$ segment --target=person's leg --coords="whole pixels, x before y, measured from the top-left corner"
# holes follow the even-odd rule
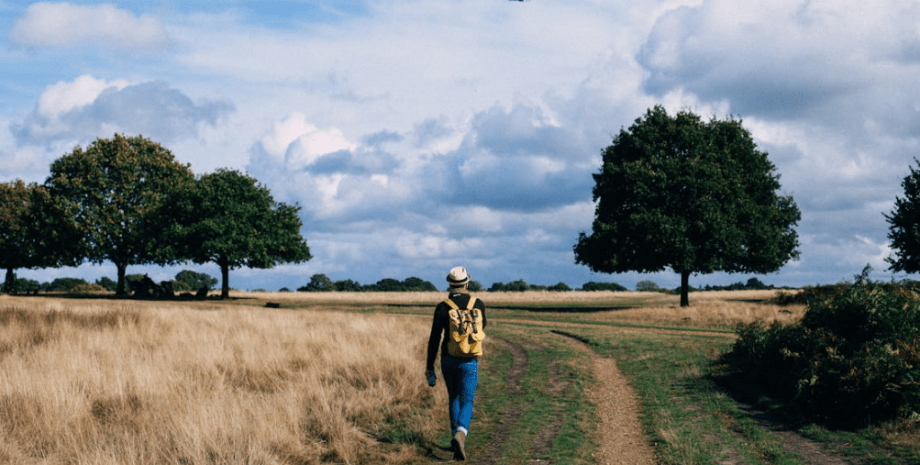
[[[475,396],[478,379],[478,360],[472,359],[459,364],[458,368],[459,374],[457,398],[458,408],[456,430],[461,431],[466,435],[468,434],[472,417]]]
[[[448,393],[450,426],[452,436],[457,431],[460,408],[460,401],[459,397],[461,380],[459,364],[457,359],[446,355],[442,355],[441,362],[442,376]]]

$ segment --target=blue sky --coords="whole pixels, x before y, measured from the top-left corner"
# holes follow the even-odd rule
[[[739,116],[778,169],[784,193],[792,195],[802,211],[800,259],[758,279],[771,284],[796,286],[849,280],[869,263],[877,279],[892,279],[883,258],[890,256],[884,212],[890,212],[920,145],[920,2],[664,0],[634,1],[487,0],[215,1],[27,2],[0,0],[0,180],[44,181],[50,162],[77,147],[117,133],[142,134],[164,144],[198,175],[224,167],[247,171],[271,189],[277,200],[302,205],[303,233],[315,258],[307,263],[231,273],[231,287],[242,289],[300,287],[315,273],[366,283],[417,276],[441,286],[448,269],[462,264],[484,285],[521,279],[538,284],[614,281],[629,287],[646,278],[670,288],[680,281],[674,273],[600,275],[575,264],[571,246],[593,221],[592,174],[600,167],[600,152],[618,131],[656,104],[714,117]],[[21,276],[47,281],[59,276],[114,277],[114,267],[107,264],[64,269],[19,271]],[[128,269],[164,281],[186,267],[218,276],[215,265],[171,267],[137,266]],[[692,276],[692,286],[747,281],[753,274]]]

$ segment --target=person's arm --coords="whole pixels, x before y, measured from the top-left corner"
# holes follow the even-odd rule
[[[439,316],[438,308],[436,308],[432,320],[432,324],[429,337],[427,349],[426,372],[434,370],[434,365],[441,341],[443,330],[443,324],[440,320]]]
[[[482,316],[482,324],[484,330],[487,325],[487,321],[485,304],[483,303],[481,299],[477,299],[476,304],[475,302],[474,307],[480,309]]]

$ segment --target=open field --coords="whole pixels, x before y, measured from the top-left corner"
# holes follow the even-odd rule
[[[430,390],[423,380],[424,352],[433,304],[445,297],[443,293],[312,294],[308,293],[234,293],[228,301],[152,302],[99,298],[0,297],[0,463],[33,464],[204,464],[435,463],[449,458],[445,393],[442,384]],[[711,360],[731,345],[735,324],[757,320],[790,322],[802,316],[805,308],[764,303],[774,292],[693,292],[690,308],[679,309],[676,296],[652,293],[573,292],[479,293],[489,307],[489,346],[481,365],[479,393],[469,442],[470,464],[594,463],[606,437],[598,428],[596,364],[600,360],[617,361],[639,401],[642,435],[660,464],[809,463],[917,463],[908,443],[917,441],[910,431],[880,433],[880,443],[864,444],[855,453],[893,456],[890,462],[857,460],[845,455],[858,440],[810,430],[826,457],[842,457],[840,462],[816,462],[767,425],[759,425],[706,377]],[[282,308],[264,308],[271,301]]]

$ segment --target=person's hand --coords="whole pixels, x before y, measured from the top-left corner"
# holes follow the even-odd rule
[[[434,387],[436,384],[437,378],[435,373],[434,370],[426,370],[425,373],[429,387]]]

